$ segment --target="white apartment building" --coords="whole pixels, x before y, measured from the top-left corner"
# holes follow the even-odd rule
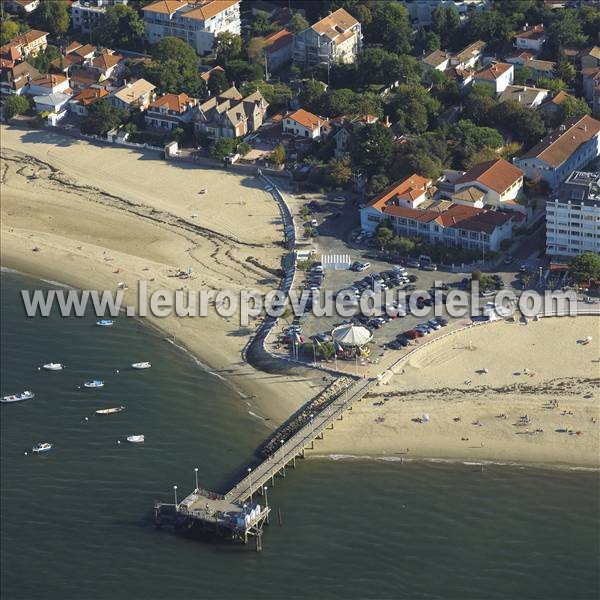
[[[552,199],[546,200],[546,254],[552,257],[571,257],[584,252],[591,252],[600,253],[600,172],[582,172],[574,171],[560,187],[557,195]]]
[[[320,64],[353,63],[362,45],[362,39],[361,24],[345,10],[340,8],[305,30],[297,33],[294,38],[293,55],[294,63],[308,66]]]
[[[154,45],[166,36],[173,36],[182,39],[193,47],[197,53],[202,55],[212,52],[217,34],[225,32],[240,35],[241,31],[240,8],[240,0],[159,0],[143,8],[145,32],[147,40]]]
[[[118,4],[127,4],[129,0],[77,0],[71,4],[71,18],[73,29],[87,33],[90,33],[93,29],[97,27],[100,21],[104,16],[108,7]]]

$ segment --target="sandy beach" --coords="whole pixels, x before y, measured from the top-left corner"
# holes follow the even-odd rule
[[[2,266],[84,289],[116,290],[119,281],[130,284],[125,301],[135,305],[135,282],[147,279],[150,289],[238,289],[254,287],[264,292],[275,287],[282,254],[282,226],[277,206],[258,180],[223,171],[166,163],[155,153],[143,154],[123,148],[94,145],[47,131],[27,131],[2,127],[2,190],[1,235]],[[598,319],[594,317],[544,319],[527,324],[499,322],[457,333],[416,352],[396,369],[396,374],[359,403],[316,446],[313,455],[387,456],[396,459],[434,458],[464,460],[599,466],[598,434],[600,370]],[[165,332],[166,337],[190,350],[203,364],[236,387],[250,411],[268,419],[267,425],[274,428],[324,387],[323,371],[309,371],[297,376],[267,374],[251,368],[241,356],[255,325],[241,327],[237,318],[223,318],[211,311],[209,318],[148,317],[148,321]],[[173,270],[192,268],[193,278],[182,281],[168,276]],[[585,346],[577,342],[591,335],[593,341]]]
[[[408,459],[418,458],[530,463],[592,467],[600,467],[599,423],[600,419],[600,349],[598,341],[598,317],[547,318],[527,324],[499,322],[477,327],[445,337],[407,359],[390,381],[355,405],[323,440],[317,443],[312,455],[362,455]],[[580,344],[588,336],[594,337],[589,344]]]
[[[148,289],[185,290],[256,288],[264,292],[277,286],[276,271],[281,265],[283,232],[278,207],[258,179],[195,166],[166,164],[156,153],[143,154],[124,148],[95,145],[49,131],[28,131],[2,126],[2,171],[1,244],[2,266],[83,289],[115,290],[121,281],[130,286],[124,301],[135,305],[137,280],[148,280]],[[298,376],[276,375],[258,372],[242,360],[242,352],[256,326],[240,327],[239,319],[221,317],[211,310],[207,318],[148,317],[148,321],[162,330],[171,339],[188,349],[213,371],[240,390],[252,412],[269,419],[269,427],[281,422],[324,387],[323,372]],[[173,270],[192,268],[192,278],[184,281],[168,276]],[[198,194],[203,187],[207,194]]]

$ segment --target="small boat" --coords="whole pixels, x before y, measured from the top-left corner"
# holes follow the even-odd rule
[[[114,321],[110,319],[102,319],[96,322],[97,327],[98,326],[103,327],[109,327],[113,325],[114,323]]]
[[[146,440],[144,435],[131,435],[126,438],[128,442],[133,443],[142,443]]]
[[[34,393],[30,391],[25,391],[21,393],[14,395],[10,395],[4,396],[0,402],[5,403],[10,403],[23,401],[35,398],[34,397]]]
[[[63,364],[59,363],[46,363],[48,364],[44,364],[42,368],[46,370],[55,371],[63,370],[64,366]]]
[[[100,415],[105,415],[117,413],[122,411],[125,410],[125,406],[118,406],[120,407],[116,407],[104,409],[100,409],[95,411],[95,414]]]
[[[147,369],[152,367],[150,366],[152,366],[150,362],[140,362],[136,363],[133,363],[131,366],[132,368],[137,369]]]
[[[33,454],[34,453],[43,453],[47,452],[51,450],[53,446],[51,443],[43,442],[45,443],[39,443],[35,445],[32,449]]]
[[[101,380],[92,380],[88,381],[83,384],[85,388],[100,388],[104,386],[104,382]]]

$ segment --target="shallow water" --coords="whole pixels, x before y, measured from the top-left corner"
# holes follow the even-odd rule
[[[94,327],[95,317],[26,319],[18,292],[21,287],[48,286],[20,276],[2,273],[1,395],[29,389],[36,392],[35,400],[1,408],[2,487],[1,590],[3,599],[72,599],[166,598],[181,596],[232,598],[518,598],[571,599],[596,598],[600,592],[598,554],[600,543],[598,474],[488,465],[482,472],[474,465],[321,458],[303,461],[269,492],[270,503],[283,512],[283,527],[273,521],[263,537],[263,553],[257,554],[251,548],[187,538],[152,526],[153,500],[171,501],[174,483],[184,495],[194,486],[194,466],[199,468],[200,485],[220,491],[252,458],[253,451],[269,431],[234,390],[198,366],[191,358],[136,321],[122,318],[110,330]],[[37,441],[52,441],[56,447],[46,456],[23,455]],[[50,360],[68,365],[64,372],[39,372],[36,367]],[[126,412],[98,418],[93,410],[124,404]],[[145,433],[146,444],[138,446],[116,442],[133,433]],[[107,386],[98,390],[77,389],[88,378],[103,378]],[[141,359],[153,362],[150,371],[132,371],[126,366]]]

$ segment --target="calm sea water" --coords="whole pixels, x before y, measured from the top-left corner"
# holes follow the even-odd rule
[[[1,591],[3,599],[96,599],[145,598],[150,600],[179,597],[238,599],[327,598],[587,599],[599,596],[599,490],[597,473],[554,471],[489,466],[482,473],[467,465],[362,461],[308,460],[270,491],[270,503],[282,510],[283,527],[273,524],[265,531],[263,553],[242,547],[190,539],[152,527],[151,511],[154,499],[171,500],[173,483],[185,494],[194,484],[193,468],[198,466],[201,485],[220,490],[252,457],[252,452],[269,430],[250,414],[242,398],[217,378],[203,370],[191,358],[133,320],[120,319],[112,330],[94,327],[95,317],[26,319],[17,290],[46,284],[7,273],[2,274],[1,395],[32,388],[35,400],[1,408]],[[23,455],[37,441],[52,441],[56,447],[46,456]],[[102,418],[93,415],[96,408],[125,405],[126,412]],[[67,364],[64,372],[41,372],[36,367],[50,360]],[[77,389],[88,378],[104,378],[107,385],[101,390]],[[128,434],[145,433],[144,446],[116,443]],[[131,362],[150,360],[154,368],[139,373],[126,368]]]

